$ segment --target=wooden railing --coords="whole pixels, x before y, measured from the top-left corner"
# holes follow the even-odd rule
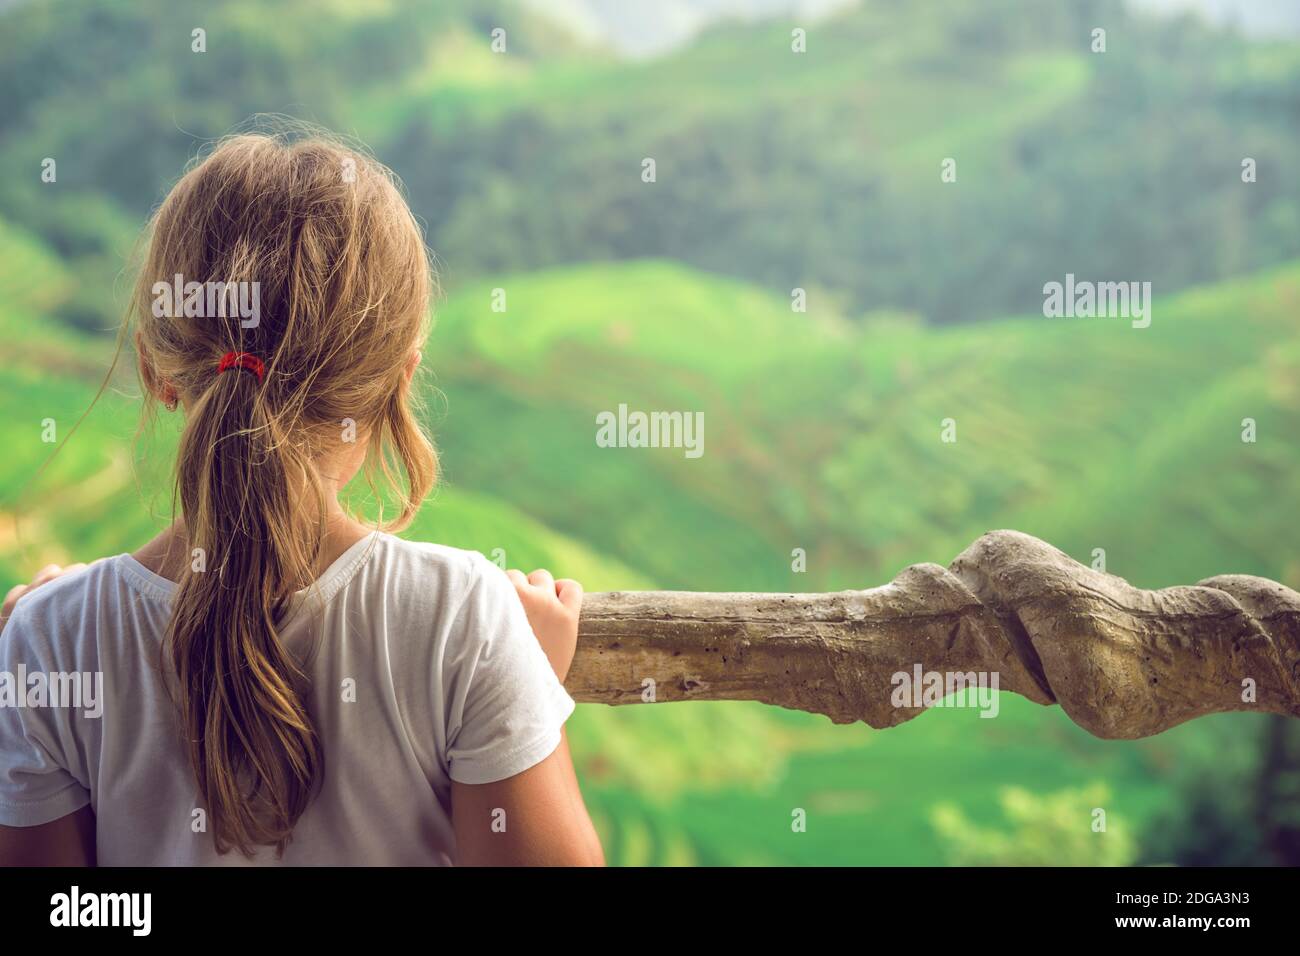
[[[981,537],[946,568],[928,563],[907,568],[889,584],[868,590],[820,594],[617,592],[589,594],[584,601],[577,654],[566,684],[575,700],[613,704],[694,700],[753,700],[829,716],[835,722],[865,721],[875,728],[891,727],[918,715],[931,700],[915,696],[917,677],[952,688],[985,682],[1045,705],[1058,704],[1073,721],[1100,738],[1146,737],[1207,713],[1254,710],[1300,717],[1300,594],[1271,580],[1245,575],[1223,575],[1189,586],[1153,591],[1134,588],[1122,579],[1084,566],[1045,542],[1015,531],[995,531]]]

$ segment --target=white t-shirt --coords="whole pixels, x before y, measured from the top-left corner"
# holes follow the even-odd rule
[[[346,550],[312,587],[295,595],[281,635],[285,646],[302,662],[312,684],[306,701],[324,752],[323,788],[299,820],[281,862],[271,848],[259,848],[254,864],[426,865],[454,863],[455,844],[450,815],[450,780],[473,784],[502,780],[534,766],[555,751],[574,703],[553,673],[505,573],[477,553],[409,541],[378,531]],[[96,815],[98,862],[102,865],[239,865],[248,862],[236,849],[218,857],[204,822],[188,756],[179,739],[179,715],[160,677],[160,651],[174,585],[124,553],[48,583],[21,598],[0,638],[0,825],[38,826],[90,804]]]

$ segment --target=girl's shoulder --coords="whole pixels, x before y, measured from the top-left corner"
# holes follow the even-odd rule
[[[378,591],[390,606],[404,607],[418,613],[423,609],[437,609],[440,617],[445,617],[447,612],[470,602],[486,600],[492,602],[514,598],[514,589],[502,569],[479,552],[426,541],[408,540],[386,532],[376,532],[368,546],[364,545],[355,571],[343,571],[351,579],[351,589],[374,597]]]
[[[87,653],[94,654],[96,647],[93,637],[102,618],[97,604],[110,594],[120,603],[122,586],[118,559],[114,557],[98,560],[81,569],[64,574],[23,594],[15,604],[13,612],[0,633],[0,648],[6,661],[23,660],[64,667],[79,667],[81,660]]]
[[[433,579],[444,580],[449,584],[468,590],[473,588],[485,575],[504,572],[480,552],[432,542],[406,539],[387,532],[375,532],[373,550],[368,556],[368,563],[386,575],[400,579],[413,574],[426,583]]]
[[[491,654],[506,664],[516,658],[535,664],[533,650],[539,650],[514,587],[504,570],[481,553],[430,542],[409,540],[378,531],[358,569],[349,575],[347,591],[331,601],[337,611],[346,611],[352,620],[362,620],[398,654],[409,653],[408,663],[420,659],[431,649],[451,674],[463,665],[473,671],[479,658]],[[417,663],[412,669],[423,674],[428,668]]]

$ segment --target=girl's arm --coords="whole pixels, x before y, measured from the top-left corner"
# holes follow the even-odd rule
[[[0,608],[0,632],[3,632],[4,627],[13,612],[19,598],[38,587],[60,576],[83,569],[88,566],[84,563],[78,563],[65,568],[55,564],[48,565],[39,571],[30,583],[26,585],[16,585],[8,591]]]
[[[88,805],[72,813],[42,825],[27,827],[0,826],[0,867],[23,866],[94,866],[96,861],[95,817],[92,808]],[[0,608],[0,632],[2,632],[19,598],[30,591],[64,574],[82,569],[86,564],[76,564],[66,568],[50,564],[38,572],[30,584],[16,586],[9,590]]]
[[[452,781],[452,816],[460,865],[604,865],[603,851],[583,801],[564,730],[558,747],[547,759],[515,776],[494,783],[471,785]],[[520,571],[508,571],[530,623],[558,678],[563,682],[574,655],[583,588],[574,580],[554,581],[549,573],[539,569],[526,578]]]
[[[452,782],[452,817],[457,843],[457,864],[468,866],[603,866],[603,852],[583,802],[564,734],[559,746],[547,759],[522,773],[495,783],[475,785]]]
[[[88,805],[70,814],[42,825],[30,827],[0,826],[0,866],[51,866],[84,867],[96,866],[95,818],[92,808]]]

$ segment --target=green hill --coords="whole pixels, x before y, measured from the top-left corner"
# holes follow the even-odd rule
[[[1293,315],[1300,288],[1300,267],[1288,266],[1259,276],[1156,300],[1150,329],[1133,329],[1124,319],[1014,319],[969,329],[929,330],[887,318],[859,327],[823,314],[803,313],[731,280],[654,262],[572,268],[496,279],[456,295],[441,310],[429,357],[448,402],[437,429],[455,480],[490,490],[673,586],[701,589],[858,587],[886,579],[910,562],[949,559],[990,526],[1014,526],[1057,542],[1083,560],[1105,547],[1115,570],[1149,586],[1184,583],[1227,569],[1297,580],[1286,522],[1297,485],[1293,436],[1300,432]],[[597,448],[595,416],[622,403],[633,409],[703,411],[705,454],[692,460],[680,450]],[[809,556],[807,576],[790,574],[790,552],[800,546]],[[1257,420],[1258,442],[1241,442],[1244,418]],[[941,442],[941,422],[956,421],[957,442]],[[492,311],[494,287],[506,291],[506,312]]]

